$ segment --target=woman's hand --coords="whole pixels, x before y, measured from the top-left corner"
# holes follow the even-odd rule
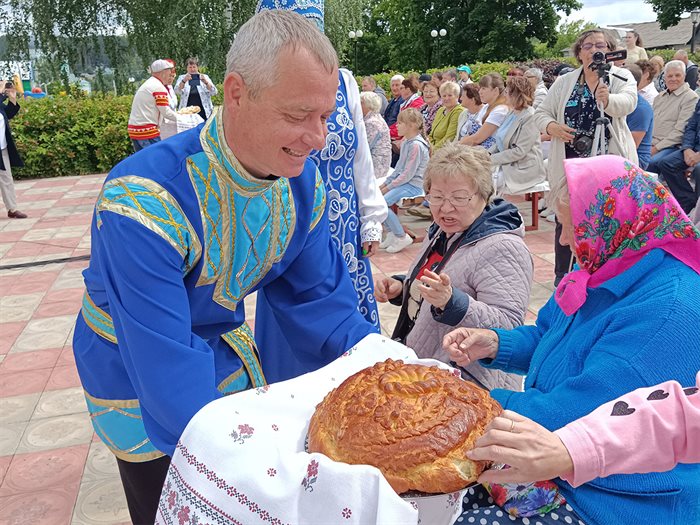
[[[420,280],[419,289],[422,297],[435,308],[442,309],[446,306],[452,296],[452,292],[451,281],[448,275],[444,273],[440,274],[426,270]]]
[[[379,241],[367,241],[362,243],[363,255],[367,257],[371,257],[377,253],[379,248]]]
[[[403,287],[403,283],[397,279],[384,277],[386,278],[379,279],[375,281],[375,297],[378,302],[386,302],[397,297],[402,293]]]
[[[573,463],[568,451],[557,435],[531,420],[507,409],[487,426],[485,434],[476,441],[475,448],[466,454],[471,460],[483,460],[506,464],[511,467],[506,469],[484,471],[479,478],[478,482],[516,483],[546,480],[571,474],[573,470]]]
[[[552,121],[547,126],[545,132],[553,138],[555,138],[564,142],[572,142],[574,138],[574,134],[576,130],[565,125]]]
[[[454,362],[461,366],[465,367],[477,360],[487,358],[495,358],[498,351],[498,336],[495,331],[484,329],[459,328],[445,335],[442,342],[443,348]]]
[[[610,99],[610,89],[606,83],[602,79],[598,81],[598,85],[595,89],[595,93],[594,93],[596,101],[603,104],[603,110],[608,106],[608,102]]]

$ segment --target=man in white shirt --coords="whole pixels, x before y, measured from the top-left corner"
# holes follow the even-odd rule
[[[158,59],[151,64],[150,71],[152,76],[141,85],[134,96],[128,123],[128,132],[133,144],[134,153],[161,140],[160,127],[164,119],[176,121],[178,117],[170,104],[170,95],[167,86],[171,84],[174,77],[174,65],[170,60]]]

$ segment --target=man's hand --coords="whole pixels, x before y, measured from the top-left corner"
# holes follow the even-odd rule
[[[487,358],[495,358],[498,351],[498,337],[495,331],[484,329],[459,328],[448,333],[444,336],[442,344],[443,348],[454,362],[461,366],[467,366],[476,360]]]
[[[651,155],[652,157],[658,153],[658,149],[654,146],[652,144],[651,151]]]
[[[507,409],[488,425],[484,434],[475,442],[475,448],[466,454],[471,460],[484,460],[507,465],[511,468],[484,471],[478,479],[479,483],[518,483],[547,480],[573,473],[573,462],[567,449],[557,435],[531,420]]]
[[[689,167],[693,167],[696,163],[695,156],[695,152],[691,149],[685,149],[683,152],[683,156],[685,164]]]
[[[403,283],[396,279],[384,277],[375,281],[375,297],[378,302],[386,302],[397,297],[402,293],[403,287]]]
[[[452,292],[451,281],[448,275],[444,273],[440,274],[426,270],[420,280],[419,290],[423,298],[435,308],[442,309],[446,306],[452,296]]]

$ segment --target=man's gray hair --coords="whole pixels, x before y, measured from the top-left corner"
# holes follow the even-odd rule
[[[678,69],[684,73],[685,73],[686,69],[686,67],[685,63],[680,60],[672,60],[667,63],[666,64],[664,68],[664,72],[666,72],[670,69],[674,69],[674,68]]]
[[[377,84],[377,83],[373,76],[369,75],[363,78],[363,82],[365,81],[369,82],[372,88],[376,88]]]
[[[273,85],[279,80],[278,63],[280,53],[287,49],[294,51],[301,49],[308,51],[330,73],[339,66],[336,52],[328,38],[310,21],[298,14],[283,10],[262,11],[251,18],[238,30],[227,56],[227,74],[235,72],[242,76],[252,98],[258,96],[261,91]]]
[[[362,104],[366,107],[369,112],[378,112],[381,108],[381,99],[377,93],[371,92],[360,92],[360,100]]]
[[[405,81],[405,77],[403,75],[397,74],[393,76],[392,75],[390,82],[399,81],[399,82],[403,82],[404,79]]]

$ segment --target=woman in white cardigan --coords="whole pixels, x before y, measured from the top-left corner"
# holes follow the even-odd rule
[[[546,175],[542,156],[540,134],[534,119],[534,111],[532,104],[534,97],[534,87],[526,77],[509,77],[505,93],[507,103],[512,109],[494,135],[495,143],[488,150],[491,156],[491,162],[495,169],[495,186],[497,194],[517,194],[522,193],[537,184],[544,182]]]
[[[574,149],[574,139],[586,135],[592,142],[595,120],[600,115],[596,106],[601,104],[610,120],[612,133],[616,139],[608,137],[608,153],[622,156],[637,164],[637,154],[634,141],[625,119],[636,108],[637,100],[636,83],[630,72],[612,65],[608,73],[609,85],[599,79],[597,71],[591,68],[594,53],[605,53],[615,49],[617,44],[614,36],[601,29],[592,29],[582,33],[574,44],[572,50],[581,67],[558,78],[551,87],[546,98],[535,111],[535,120],[540,131],[551,136],[551,147],[548,158],[548,175],[551,188],[559,187],[564,177],[564,158],[590,157],[590,148]],[[555,285],[559,282],[570,267],[572,256],[567,246],[561,246],[558,241],[561,227],[558,223],[555,235]]]
[[[199,64],[197,58],[190,58],[186,61],[187,73],[180,76],[177,80],[175,87],[175,93],[180,96],[180,109],[194,105],[200,106],[200,115],[205,121],[213,110],[212,97],[216,95],[218,91],[215,85],[207,75],[199,72]],[[192,82],[194,80],[194,87]]]

